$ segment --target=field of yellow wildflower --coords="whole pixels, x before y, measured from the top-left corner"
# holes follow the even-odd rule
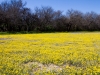
[[[13,34],[7,35],[9,34],[1,35],[0,36],[0,75],[100,75],[100,32],[76,32],[78,33],[73,32],[71,33],[47,33],[29,34]]]

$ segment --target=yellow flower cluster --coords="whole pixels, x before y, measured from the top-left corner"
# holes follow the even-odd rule
[[[87,33],[89,32],[83,33],[85,32],[78,33],[78,32],[76,33],[47,33],[29,34],[18,34],[4,35],[0,35],[0,75],[99,75],[100,73],[100,34],[99,32],[95,32]],[[47,71],[43,71],[41,68],[42,66],[31,64],[31,66],[24,66],[27,64],[29,65],[30,62],[35,62],[40,63],[47,66],[51,64],[59,66],[55,68],[59,68],[60,66],[61,70],[59,71],[53,70]],[[44,70],[46,70],[45,68]]]

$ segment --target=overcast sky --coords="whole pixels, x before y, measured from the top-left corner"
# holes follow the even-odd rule
[[[100,0],[22,0],[23,2],[27,2],[27,5],[25,5],[33,10],[35,7],[47,6],[51,6],[54,10],[60,10],[64,12],[64,13],[69,9],[79,10],[80,11],[84,13],[93,11],[99,14],[100,14]],[[0,0],[0,2],[4,1],[6,0]]]

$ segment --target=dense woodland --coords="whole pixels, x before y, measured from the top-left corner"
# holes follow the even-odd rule
[[[96,12],[91,12],[83,13],[77,10],[72,10],[74,9],[69,10],[65,10],[67,11],[66,14],[62,14],[64,13],[60,10],[55,11],[52,7],[47,6],[45,7],[46,6],[41,6],[41,8],[35,7],[33,12],[30,8],[27,8],[26,6],[26,2],[24,2],[21,0],[12,0],[8,1],[5,1],[1,3],[0,4],[0,31],[3,32],[18,32],[25,31],[29,32],[34,31],[39,32],[37,31],[41,32],[45,32],[62,31],[99,31],[100,29],[100,14],[94,13]],[[66,6],[65,9],[67,6],[66,4]]]

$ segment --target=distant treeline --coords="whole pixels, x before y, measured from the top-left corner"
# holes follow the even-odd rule
[[[51,7],[46,6],[45,8],[45,6],[41,6],[41,8],[36,7],[32,12],[31,9],[26,7],[26,3],[22,2],[22,0],[10,0],[9,2],[5,1],[1,3],[0,4],[0,31],[3,32],[15,32],[28,31],[26,32],[35,31],[45,32],[58,31],[99,31],[100,29],[100,14],[94,13],[96,12],[91,12],[83,13],[77,10],[73,10],[73,9],[67,11],[66,14],[63,14],[61,10],[56,11]],[[66,6],[65,9],[67,6],[66,4]]]

